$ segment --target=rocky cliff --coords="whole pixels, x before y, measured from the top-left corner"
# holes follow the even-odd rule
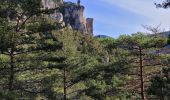
[[[93,33],[93,18],[88,18],[87,17],[86,22],[87,33]]]
[[[54,7],[58,6],[58,4],[63,4],[65,2],[62,0],[42,0],[42,2],[43,8],[47,8],[49,9],[52,8],[56,8]]]
[[[63,6],[63,11],[61,12],[55,12],[55,13],[50,15],[50,16],[58,21],[63,27],[67,26],[73,29],[73,30],[77,30],[85,34],[93,34],[93,18],[88,18],[86,19],[84,15],[85,6],[84,8],[84,6],[80,4],[80,0],[77,1],[77,3],[67,2],[62,1],[64,0],[58,0],[58,3],[56,4],[59,4]],[[54,7],[59,6],[55,4],[54,0],[42,0],[42,3],[45,9],[56,8]]]

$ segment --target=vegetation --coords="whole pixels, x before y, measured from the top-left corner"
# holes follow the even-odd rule
[[[151,98],[156,98],[164,100],[170,99],[169,89],[170,79],[169,72],[170,74],[169,61],[169,54],[165,54],[160,51],[169,43],[169,39],[157,36],[158,35],[149,35],[142,33],[137,33],[130,35],[123,35],[116,39],[108,37],[104,38],[96,38],[88,34],[84,34],[78,31],[72,30],[66,27],[61,28],[56,21],[47,16],[55,11],[61,10],[61,8],[47,9],[42,9],[41,0],[1,0],[0,7],[0,100],[75,100],[125,100],[140,99],[145,100]]]
[[[166,9],[170,7],[170,1],[168,0],[164,0],[163,3],[159,4],[156,4],[157,7],[165,8]]]
[[[163,68],[162,73],[161,75],[157,75],[153,77],[151,81],[151,85],[148,90],[148,93],[154,95],[155,95],[161,100],[166,100],[170,99],[170,93],[169,95],[170,88],[169,83],[170,85],[170,79],[169,74],[170,70],[169,65],[169,61],[168,59],[166,66]]]

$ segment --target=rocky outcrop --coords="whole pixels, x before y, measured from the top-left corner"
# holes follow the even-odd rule
[[[86,22],[87,33],[93,33],[93,18],[88,18],[87,17]]]
[[[56,4],[63,4],[65,2],[62,0],[42,0],[42,2],[43,8],[47,9],[51,9],[57,7],[55,6],[59,6]]]
[[[84,11],[85,7],[80,4],[80,0],[78,0],[77,5],[76,3],[68,2],[63,2],[63,0],[60,0],[60,3],[58,3],[63,5],[63,12],[54,12],[56,13],[49,15],[53,18],[57,20],[56,21],[62,24],[62,26],[67,26],[73,29],[73,30],[77,30],[85,34],[93,34],[93,20],[94,19],[90,18],[85,19],[84,15]],[[42,3],[46,9],[55,8],[57,6],[54,2],[53,0],[42,0]]]
[[[44,9],[49,9],[57,7],[56,6],[54,2],[52,1],[54,0],[42,0],[42,4]]]
[[[84,15],[84,8],[83,6],[79,6],[72,3],[64,3],[66,4],[64,8],[64,21],[66,25],[69,25],[73,28],[71,29],[82,31],[80,32],[87,33],[86,25],[86,21]]]

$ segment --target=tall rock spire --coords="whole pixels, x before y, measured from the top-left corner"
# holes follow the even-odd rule
[[[77,5],[80,6],[81,1],[79,0],[77,0]]]

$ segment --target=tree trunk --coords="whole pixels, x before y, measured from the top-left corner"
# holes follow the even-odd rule
[[[62,74],[64,74],[63,78],[64,84],[64,98],[63,96],[64,100],[67,100],[67,96],[66,83],[66,68],[64,66],[64,73]]]
[[[143,72],[143,60],[142,53],[142,49],[143,48],[139,47],[140,57],[140,62],[139,60],[140,64],[140,75],[141,87],[140,85],[141,89],[141,96],[142,100],[147,100],[145,98],[144,89],[144,85]]]
[[[13,90],[13,86],[14,76],[14,59],[13,50],[11,48],[10,57],[10,71],[9,75],[10,73],[9,80],[9,85],[8,83],[9,87],[9,91],[12,91]]]

